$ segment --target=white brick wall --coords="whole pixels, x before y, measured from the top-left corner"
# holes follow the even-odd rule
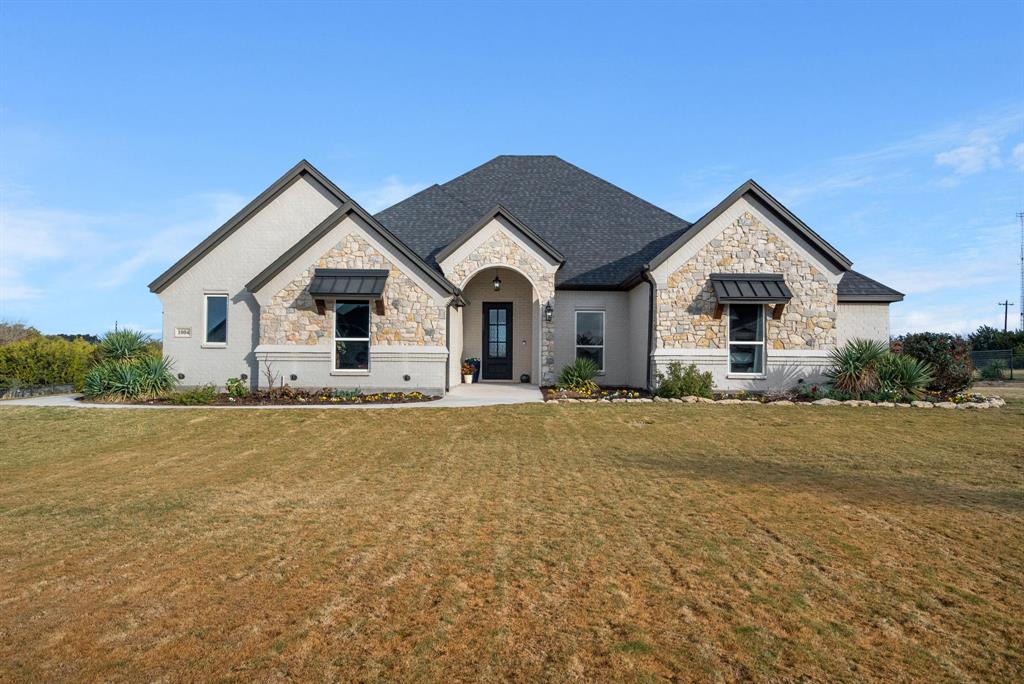
[[[837,313],[837,344],[841,346],[850,340],[856,338],[889,341],[889,305],[885,303],[839,303]]]

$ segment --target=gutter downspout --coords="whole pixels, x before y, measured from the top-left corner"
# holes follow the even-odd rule
[[[655,317],[656,297],[656,284],[654,279],[650,272],[649,265],[645,265],[643,269],[643,279],[649,284],[650,290],[649,306],[648,329],[647,380],[647,387],[648,391],[653,390],[653,354],[655,350],[654,346],[656,342],[654,334]]]

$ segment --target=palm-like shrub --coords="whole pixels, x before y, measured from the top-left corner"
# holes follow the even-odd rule
[[[91,398],[106,398],[125,400],[165,394],[178,383],[173,374],[171,360],[160,356],[154,347],[153,340],[142,332],[125,329],[108,332],[101,340],[99,346],[100,361],[86,375],[83,388],[84,394]]]
[[[126,329],[121,329],[107,332],[101,339],[99,346],[100,356],[104,359],[119,361],[135,361],[148,354],[152,338],[141,331]]]
[[[934,373],[929,363],[907,355],[885,354],[878,360],[876,372],[878,376],[880,387],[883,391],[904,397],[919,397],[929,385],[934,382]]]
[[[841,391],[848,392],[859,399],[862,394],[879,388],[879,378],[876,366],[881,358],[888,354],[888,347],[885,343],[875,340],[853,339],[842,347],[834,350],[830,354],[831,367],[825,373],[832,381],[833,386]]]
[[[600,368],[592,359],[578,358],[574,362],[563,367],[560,373],[557,384],[558,389],[577,392],[595,391],[598,386],[593,379],[600,372]]]

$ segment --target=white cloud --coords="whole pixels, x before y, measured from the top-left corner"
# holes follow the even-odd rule
[[[1024,171],[1024,143],[1018,143],[1013,149],[1011,153],[1011,163],[1019,170]]]
[[[381,185],[365,190],[357,195],[353,194],[354,199],[371,213],[376,213],[412,195],[426,187],[423,183],[406,183],[396,176],[388,176]]]
[[[109,289],[125,283],[146,267],[153,267],[154,274],[177,256],[184,253],[223,222],[245,203],[244,197],[228,193],[213,193],[193,196],[176,203],[174,210],[157,210],[145,215],[121,213],[100,214],[37,206],[30,197],[6,198],[0,209],[0,294],[5,302],[40,297],[45,290],[63,288],[66,282],[74,282],[77,289]]]
[[[934,159],[937,165],[951,167],[958,176],[964,176],[973,175],[991,169],[996,169],[1002,166],[1002,161],[998,141],[986,130],[977,130],[970,135],[968,143],[937,154]]]

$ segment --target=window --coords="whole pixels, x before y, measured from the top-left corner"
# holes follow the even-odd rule
[[[204,345],[226,345],[227,311],[227,303],[228,299],[226,294],[206,294],[205,299],[205,327]]]
[[[765,314],[763,304],[729,304],[729,373],[738,374],[760,375],[764,374],[765,326]]]
[[[363,371],[368,370],[370,339],[370,305],[368,301],[336,301],[335,306],[335,371]]]
[[[604,335],[605,313],[601,311],[577,311],[575,327],[576,349],[576,359],[586,358],[595,362],[603,373],[604,369]]]

